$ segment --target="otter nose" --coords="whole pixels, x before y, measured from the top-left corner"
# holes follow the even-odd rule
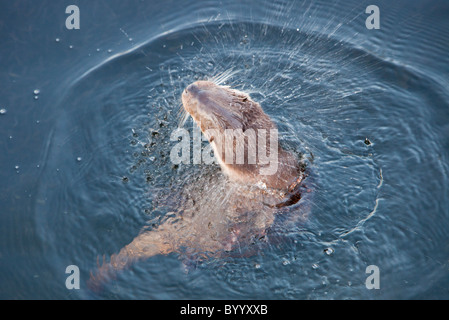
[[[200,92],[200,88],[199,87],[196,83],[193,83],[191,84],[185,89],[186,93],[194,95],[196,95]]]

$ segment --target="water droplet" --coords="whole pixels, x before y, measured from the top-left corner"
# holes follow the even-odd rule
[[[289,265],[290,263],[290,261],[286,259],[284,259],[282,263],[284,265]]]
[[[256,186],[261,189],[264,190],[268,189],[267,188],[266,184],[261,181],[260,181],[258,182],[257,182]]]
[[[1,109],[0,110],[0,115],[3,115],[7,113],[7,110],[3,108]]]
[[[300,29],[298,28],[296,30],[298,33]]]
[[[72,49],[73,49],[73,45],[70,45],[69,48]]]
[[[40,90],[38,89],[36,89],[33,91],[34,95],[39,95],[40,94]]]
[[[127,40],[132,41],[133,41],[133,38],[130,38]]]
[[[81,162],[82,161],[82,157],[78,157],[76,158],[77,162]]]
[[[19,165],[16,165],[15,168],[17,170],[20,168]]]
[[[97,48],[96,51],[99,52],[100,52],[100,48]]]
[[[256,265],[255,263],[255,268],[258,269],[262,268],[261,267],[261,265],[257,263]]]
[[[330,255],[334,253],[334,249],[332,248],[327,248],[323,251],[328,255]]]
[[[60,42],[60,39],[58,38],[55,39],[56,42]]]
[[[108,53],[112,53],[112,50],[110,49],[107,50]]]
[[[34,97],[35,100],[38,100],[39,98],[36,94]]]
[[[317,264],[313,264],[312,266],[313,270],[314,268],[315,270],[319,268],[319,265]]]

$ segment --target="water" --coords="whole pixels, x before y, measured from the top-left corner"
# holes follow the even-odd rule
[[[0,121],[1,170],[0,299],[84,299],[89,298],[134,299],[376,299],[449,298],[449,195],[448,191],[449,103],[448,89],[449,67],[448,4],[442,1],[377,1],[381,14],[381,30],[368,30],[365,26],[367,1],[264,1],[219,3],[212,1],[155,2],[149,1],[80,1],[81,30],[65,29],[65,6],[51,1],[16,1],[0,9],[1,56]],[[290,210],[288,217],[307,212],[307,219],[288,225],[282,216],[273,225],[273,240],[252,255],[211,259],[186,267],[178,253],[155,257],[135,264],[98,294],[89,293],[84,284],[97,263],[97,257],[116,253],[145,227],[158,224],[170,211],[160,199],[197,180],[220,175],[218,166],[171,164],[169,156],[173,144],[169,136],[179,123],[180,94],[186,85],[198,79],[209,78],[230,70],[236,72],[226,83],[251,94],[278,125],[283,146],[308,157],[311,176],[307,183],[312,193]],[[78,265],[81,273],[81,290],[68,290],[65,286],[67,265]],[[380,271],[380,290],[368,290],[365,285],[367,266],[376,265]],[[183,127],[193,129],[190,119]]]

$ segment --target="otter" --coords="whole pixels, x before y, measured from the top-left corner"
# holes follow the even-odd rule
[[[179,200],[174,201],[180,206],[176,211],[168,213],[164,222],[154,229],[142,231],[133,241],[111,257],[109,262],[104,261],[95,274],[91,273],[88,285],[92,289],[97,290],[120,271],[137,261],[156,255],[177,252],[204,257],[217,256],[237,250],[242,253],[246,244],[263,240],[276,215],[280,208],[297,203],[301,197],[300,187],[305,175],[301,162],[294,154],[283,149],[278,143],[277,127],[257,102],[253,101],[249,95],[238,90],[209,81],[196,81],[185,88],[182,94],[182,104],[185,111],[190,115],[209,141],[215,156],[225,177],[213,177],[211,182],[204,179],[198,184],[187,186]]]
[[[192,117],[211,144],[223,172],[232,180],[240,183],[253,184],[262,184],[269,188],[282,189],[290,186],[297,181],[299,173],[299,161],[290,153],[283,150],[278,144],[277,127],[270,118],[263,110],[259,104],[252,100],[248,94],[228,87],[218,85],[210,81],[198,81],[189,85],[182,94],[182,100],[184,108]],[[237,160],[240,148],[240,161]]]

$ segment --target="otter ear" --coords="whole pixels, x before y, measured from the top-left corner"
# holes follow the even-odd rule
[[[214,140],[215,139],[214,136],[211,136],[209,140],[209,141],[211,144]]]

